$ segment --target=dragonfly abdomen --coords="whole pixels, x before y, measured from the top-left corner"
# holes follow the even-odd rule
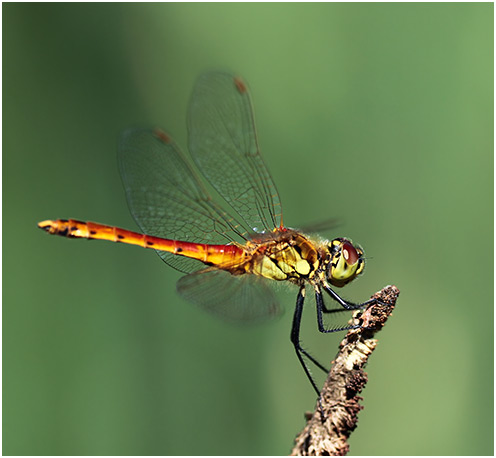
[[[84,222],[70,219],[66,220],[48,220],[38,223],[39,227],[51,234],[73,238],[81,238],[101,240],[130,244],[166,252],[199,260],[209,265],[219,266],[240,264],[246,253],[243,249],[235,245],[213,245],[168,239],[143,234],[112,226],[91,222]]]

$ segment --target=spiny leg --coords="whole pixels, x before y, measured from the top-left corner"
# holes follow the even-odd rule
[[[322,306],[322,312],[326,314],[333,314],[338,313],[349,312],[350,310],[342,307],[338,308],[328,309],[325,303],[323,303]]]
[[[299,338],[300,334],[300,329],[305,293],[305,287],[303,286],[299,289],[293,320],[290,339],[294,346],[298,358],[312,386],[318,395],[320,396],[320,392],[315,382],[303,357],[303,355],[307,357],[318,367],[327,373],[329,371],[317,361],[307,352],[301,347]]]
[[[301,319],[305,294],[305,287],[301,287],[297,300],[297,304],[293,321],[293,326],[291,334],[291,340],[294,345],[298,347],[297,351],[304,355],[320,369],[327,374],[330,370],[324,366],[303,348],[301,346],[299,340],[299,336]],[[299,313],[298,321],[297,326],[297,330],[295,331],[296,317],[297,319],[297,313]],[[300,299],[301,294],[301,308],[298,312],[298,302]],[[297,334],[296,337],[293,336],[296,331]],[[296,344],[295,342],[294,338],[296,339]]]
[[[358,328],[360,326],[354,325],[349,325],[341,327],[329,329],[324,328],[322,313],[335,313],[352,310],[361,309],[373,304],[388,305],[378,299],[371,299],[360,304],[356,304],[344,300],[325,283],[321,285],[327,293],[343,307],[342,309],[328,309],[325,305],[320,286],[315,288],[317,311],[317,318],[319,331],[323,333],[330,333],[349,330]]]
[[[328,313],[335,313],[341,311],[348,311],[344,309],[334,309],[330,310],[326,309],[322,293],[320,287],[315,287],[316,306],[317,316],[318,328],[321,333],[330,333],[344,331],[357,328],[357,325],[346,325],[346,326],[329,329],[325,328],[323,320],[323,312]]]
[[[362,303],[356,304],[345,300],[340,297],[337,293],[332,290],[330,286],[324,282],[323,282],[322,286],[327,293],[346,310],[354,310],[366,307],[373,304],[388,305],[378,299],[370,299]],[[325,305],[322,300],[322,311],[325,313],[333,313],[338,311],[341,309],[327,309]]]

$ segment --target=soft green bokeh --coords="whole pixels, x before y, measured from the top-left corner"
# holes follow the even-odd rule
[[[295,293],[280,293],[289,310],[281,321],[255,328],[232,327],[216,320],[178,298],[174,284],[180,276],[149,251],[110,243],[77,241],[47,236],[36,228],[37,220],[72,217],[136,228],[128,212],[116,164],[116,137],[128,125],[161,125],[185,145],[185,119],[188,97],[196,76],[206,69],[229,68],[244,76],[252,88],[261,146],[284,203],[286,225],[293,226],[337,216],[344,224],[326,236],[347,235],[364,246],[369,261],[363,278],[343,290],[344,296],[359,302],[390,282],[402,290],[396,313],[380,336],[379,346],[368,365],[369,376],[358,426],[350,441],[352,455],[470,455],[493,454],[493,4],[5,4],[3,9],[3,454],[124,454],[287,454],[304,423],[303,412],[312,409],[316,399],[296,359],[288,338]],[[340,336],[318,336],[313,310],[304,315],[304,344],[326,362],[334,356]]]

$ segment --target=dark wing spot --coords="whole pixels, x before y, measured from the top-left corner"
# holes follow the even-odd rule
[[[184,251],[183,250],[181,247],[179,247],[176,249],[176,253],[180,253]]]
[[[153,133],[158,139],[167,144],[171,143],[171,139],[165,132],[158,128],[156,128]]]
[[[152,242],[147,240],[146,243],[148,246],[152,246],[155,244]]]
[[[118,233],[117,238],[121,240],[125,238],[123,235],[119,234]]]
[[[245,84],[240,77],[235,77],[234,80],[234,82],[238,91],[242,94],[246,93],[247,92],[247,88]]]

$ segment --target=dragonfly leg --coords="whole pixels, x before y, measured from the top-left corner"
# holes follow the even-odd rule
[[[294,346],[298,358],[312,386],[318,395],[320,396],[320,392],[303,357],[304,355],[319,368],[328,374],[328,370],[314,358],[305,350],[302,347],[300,343],[300,329],[305,293],[305,288],[304,286],[300,288],[297,299],[290,338]]]
[[[346,310],[354,310],[358,309],[365,308],[371,304],[388,305],[378,299],[370,299],[362,303],[357,304],[347,301],[343,299],[326,284],[324,283],[322,286],[327,293]],[[322,300],[322,311],[325,313],[333,313],[341,309],[330,309],[330,310],[326,308]]]
[[[303,355],[307,357],[318,367],[328,373],[328,370],[317,361],[307,352],[301,347],[300,340],[300,329],[303,307],[305,296],[305,288],[303,285],[299,291],[297,299],[291,333],[291,341],[294,345],[297,356],[304,370],[307,377],[318,396],[318,404],[322,423],[324,423],[325,419],[324,411],[322,403],[321,394],[315,382],[303,357]]]
[[[328,313],[332,313],[340,311],[346,311],[343,309],[336,309],[330,310],[326,309],[323,298],[322,292],[319,287],[315,292],[318,328],[321,333],[330,333],[344,331],[352,329],[355,329],[360,326],[352,325],[348,325],[329,329],[325,328],[323,320],[323,312]]]
[[[322,305],[322,312],[326,314],[340,313],[344,312],[348,312],[349,310],[342,307],[338,308],[328,309],[324,302]]]

